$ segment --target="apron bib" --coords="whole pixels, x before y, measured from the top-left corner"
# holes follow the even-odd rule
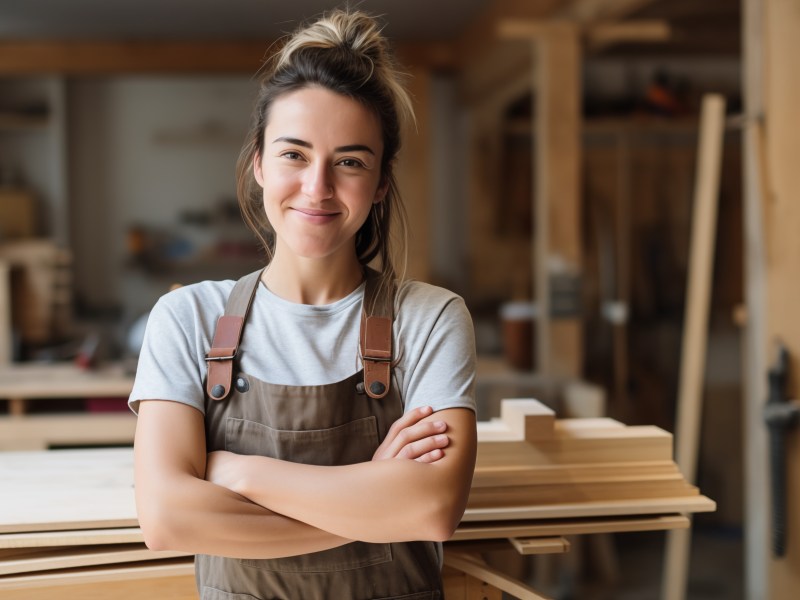
[[[232,316],[241,318],[234,334],[216,332],[210,356],[205,419],[207,451],[226,450],[240,454],[259,455],[301,463],[328,466],[368,462],[394,422],[403,414],[403,402],[390,375],[390,359],[382,348],[387,334],[390,344],[392,295],[379,291],[375,273],[369,270],[363,305],[370,313],[362,318],[361,348],[366,368],[340,382],[316,386],[291,386],[268,383],[235,369],[239,338],[262,273],[256,272],[244,277],[234,287],[220,323]],[[203,555],[195,556],[197,586],[202,600],[376,600],[380,599],[433,600],[441,598],[441,575],[435,542],[378,543],[354,542],[329,550],[278,559],[235,559]]]

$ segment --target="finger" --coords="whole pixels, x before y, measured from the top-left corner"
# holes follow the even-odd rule
[[[449,438],[445,435],[441,434],[439,435],[429,436],[404,446],[400,451],[397,456],[403,458],[412,459],[416,459],[436,449],[442,449],[449,445]]]
[[[401,431],[417,423],[434,412],[433,411],[431,406],[424,406],[415,409],[404,414],[396,421],[392,424],[386,437],[394,437]]]
[[[415,459],[417,462],[424,463],[432,463],[437,461],[444,457],[444,451],[437,448]]]
[[[394,440],[390,443],[389,450],[393,455],[397,455],[410,445],[420,441],[446,432],[447,424],[443,421],[424,421],[406,428],[397,434]]]

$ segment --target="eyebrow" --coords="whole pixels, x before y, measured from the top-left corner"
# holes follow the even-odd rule
[[[335,152],[348,152],[365,151],[374,156],[375,154],[373,150],[369,146],[361,144],[352,144],[335,148]],[[290,137],[282,136],[274,140],[273,143],[283,142],[308,148],[313,148],[312,144],[306,141]]]

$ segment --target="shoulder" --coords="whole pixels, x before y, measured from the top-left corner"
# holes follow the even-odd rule
[[[186,323],[206,320],[221,315],[228,297],[235,283],[232,279],[222,281],[205,281],[180,287],[160,297],[153,308],[150,318],[171,320]]]
[[[404,282],[398,286],[396,301],[397,319],[404,320],[412,316],[435,321],[444,316],[462,321],[466,320],[471,322],[471,317],[462,297],[448,289],[422,282],[413,280]]]

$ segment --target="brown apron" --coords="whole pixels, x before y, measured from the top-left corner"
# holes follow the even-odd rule
[[[368,272],[362,315],[360,346],[366,369],[336,383],[313,386],[274,385],[237,371],[235,357],[245,320],[260,279],[260,271],[239,279],[229,298],[209,353],[205,423],[208,452],[221,449],[241,454],[260,455],[314,465],[342,465],[369,461],[391,426],[403,413],[403,403],[390,375],[391,345],[391,310],[393,293],[379,290],[374,272]],[[238,559],[199,555],[195,559],[196,580],[202,600],[323,600],[375,600],[379,599],[434,600],[442,598],[442,583],[435,543],[419,542],[377,544],[355,542],[333,549],[297,556],[266,560]]]

